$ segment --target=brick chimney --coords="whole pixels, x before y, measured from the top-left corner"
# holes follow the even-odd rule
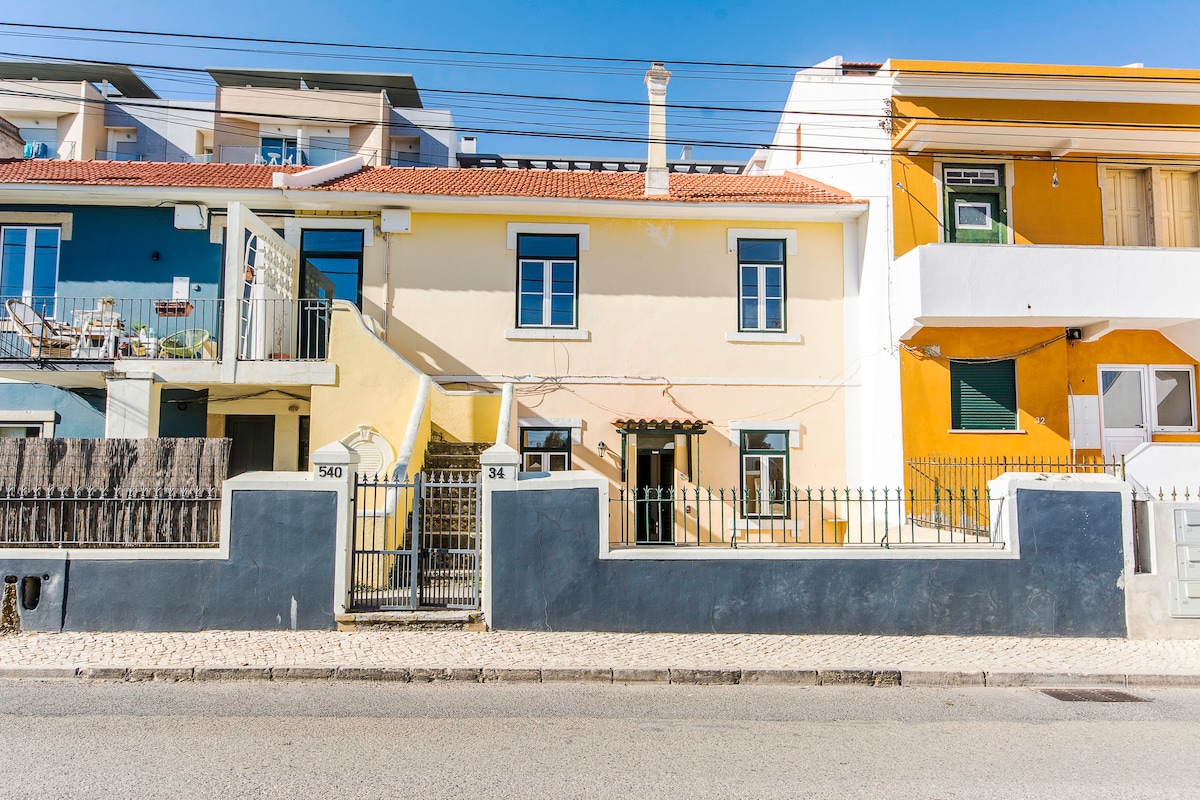
[[[669,176],[666,157],[666,109],[665,105],[666,91],[671,75],[663,62],[653,62],[651,69],[645,74],[645,82],[648,88],[649,109],[648,156],[645,184],[645,195],[650,196],[663,196],[669,194]]]

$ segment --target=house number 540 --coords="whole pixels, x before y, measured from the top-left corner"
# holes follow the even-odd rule
[[[488,479],[501,479],[505,478],[505,472],[503,467],[488,467]]]

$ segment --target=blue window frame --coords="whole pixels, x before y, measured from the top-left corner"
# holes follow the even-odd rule
[[[739,296],[739,331],[786,332],[785,293],[785,244],[783,240],[752,239],[738,239]]]
[[[267,164],[297,164],[301,163],[298,158],[297,142],[296,138],[274,137],[262,137],[260,141],[260,155]]]
[[[544,327],[577,328],[578,272],[578,236],[572,235],[518,234],[518,292],[517,325],[521,328],[539,328]]]
[[[32,305],[41,315],[49,317],[54,316],[59,262],[60,229],[56,227],[4,226],[0,231],[0,303],[14,297]]]

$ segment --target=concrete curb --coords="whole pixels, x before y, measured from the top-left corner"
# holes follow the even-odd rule
[[[1000,671],[832,669],[741,669],[565,667],[527,668],[499,667],[360,667],[308,666],[126,667],[105,665],[78,667],[42,666],[0,666],[0,680],[81,680],[94,682],[341,681],[415,683],[447,682],[470,683],[565,683],[715,685],[758,685],[965,688],[970,687],[1013,688],[1034,687],[1200,687],[1200,674],[1168,673],[1089,673],[1066,671]]]

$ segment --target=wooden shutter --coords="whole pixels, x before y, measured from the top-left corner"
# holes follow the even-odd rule
[[[1120,246],[1141,246],[1149,243],[1146,208],[1146,191],[1145,170],[1129,170],[1107,169],[1106,174],[1106,211],[1105,216],[1106,244]]]
[[[1016,430],[1017,424],[1015,360],[980,363],[950,361],[952,419],[952,428],[959,430]]]
[[[1163,214],[1166,225],[1166,246],[1175,247],[1198,247],[1196,208],[1196,186],[1195,173],[1178,171],[1162,171],[1161,176],[1161,197],[1164,205]]]

